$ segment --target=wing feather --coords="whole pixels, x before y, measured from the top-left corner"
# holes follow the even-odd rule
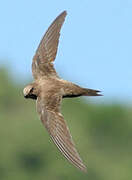
[[[59,111],[60,107],[59,109],[61,99],[59,97],[59,102],[57,97],[51,102],[55,102],[53,103],[56,104],[57,108],[54,108],[52,105],[52,109],[44,104],[44,100],[40,99],[37,103],[37,108],[40,115],[40,118],[42,122],[48,131],[51,137],[51,138],[61,152],[65,157],[67,159],[75,166],[81,170],[85,172],[86,172],[86,168],[81,159],[76,149],[69,130],[67,125],[62,115]]]
[[[67,13],[64,11],[55,19],[46,32],[40,43],[38,47],[35,55],[33,59],[32,66],[32,72],[35,79],[39,78],[41,76],[57,76],[57,74],[52,64],[53,61],[55,60],[57,52],[59,40],[60,35],[60,31],[65,19]],[[48,69],[47,67],[48,65]]]

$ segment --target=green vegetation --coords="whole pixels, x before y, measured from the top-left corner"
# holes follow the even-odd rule
[[[0,90],[0,180],[75,180],[120,180],[132,180],[132,116],[131,107],[125,107],[121,105],[99,105],[87,104],[79,98],[73,99],[64,99],[62,110],[70,129],[78,150],[88,169],[88,173],[84,174],[67,162],[60,153],[50,139],[47,132],[39,119],[35,109],[35,101],[24,99],[22,93],[23,87],[21,87],[12,82],[5,71],[1,69],[0,72],[0,83],[1,81]]]

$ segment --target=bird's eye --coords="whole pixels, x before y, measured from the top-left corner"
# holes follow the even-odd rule
[[[35,88],[31,88],[30,93],[32,93],[34,89]]]

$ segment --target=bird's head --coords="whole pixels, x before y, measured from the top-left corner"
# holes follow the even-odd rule
[[[36,100],[37,99],[36,88],[35,89],[34,84],[30,84],[26,86],[23,90],[24,97],[27,98],[35,99]]]

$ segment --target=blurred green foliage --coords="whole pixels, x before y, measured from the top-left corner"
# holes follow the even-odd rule
[[[24,99],[22,91],[24,86],[17,85],[13,82],[4,69],[0,69],[0,180],[51,180],[89,180],[132,180],[132,116],[131,107],[127,107],[117,104],[112,105],[108,104],[101,105],[89,104],[83,101],[79,98],[69,99],[64,99],[62,108],[63,114],[67,122],[70,129],[77,148],[88,169],[88,173],[84,174],[67,162],[60,153],[50,139],[47,132],[42,125],[36,112],[35,107],[35,101]]]

